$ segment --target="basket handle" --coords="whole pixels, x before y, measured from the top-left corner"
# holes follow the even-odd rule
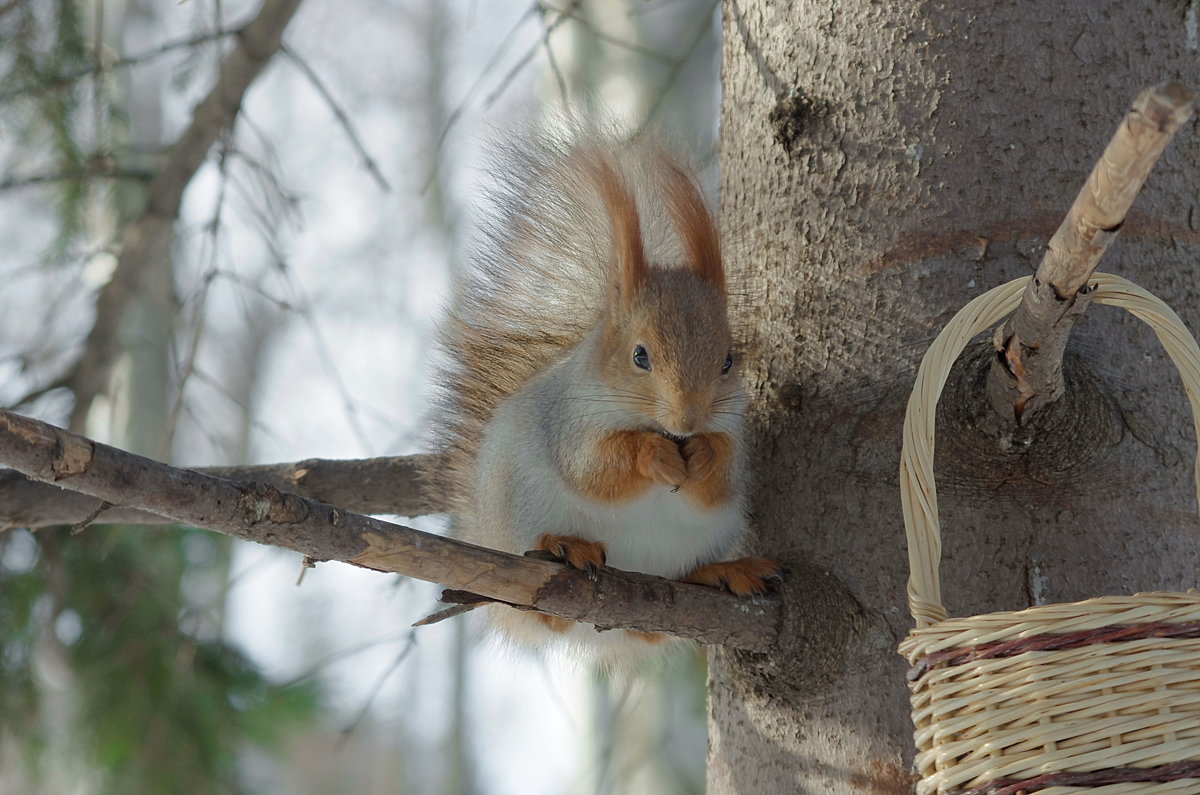
[[[975,335],[989,328],[1016,309],[1030,277],[1024,277],[994,288],[971,301],[951,319],[925,354],[907,406],[900,469],[900,485],[910,564],[908,587],[909,610],[920,629],[949,617],[941,600],[939,573],[941,543],[933,469],[936,405],[953,363]],[[1122,307],[1150,325],[1179,372],[1191,406],[1197,439],[1200,439],[1200,347],[1174,311],[1156,297],[1126,279],[1111,274],[1095,273],[1090,281],[1094,302]],[[1195,476],[1198,496],[1200,492],[1200,458],[1197,459]]]

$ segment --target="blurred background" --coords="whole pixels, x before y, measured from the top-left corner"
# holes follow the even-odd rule
[[[114,314],[97,296],[113,281],[127,228],[146,208],[147,186],[216,79],[217,67],[260,4],[241,0],[0,0],[0,405],[143,454],[187,466],[397,455],[420,451],[435,355],[429,342],[450,278],[486,204],[488,146],[524,124],[553,124],[564,110],[615,119],[628,132],[656,128],[686,148],[713,185],[719,82],[719,4],[713,0],[305,0],[286,29],[281,47],[251,87],[234,124],[220,135],[184,194],[178,222],[135,290]],[[704,791],[704,662],[698,652],[633,681],[611,682],[569,664],[492,646],[459,619],[414,631],[409,625],[435,609],[436,587],[327,562],[301,575],[300,556],[192,529],[100,525],[72,534],[69,528],[0,529],[0,793],[683,793]],[[101,324],[110,329],[116,359],[102,379],[90,378],[84,340]],[[403,521],[441,532],[438,516]]]

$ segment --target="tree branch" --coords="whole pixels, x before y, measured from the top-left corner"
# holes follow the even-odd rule
[[[348,115],[310,64],[289,47],[282,45],[281,51],[304,75],[320,95],[343,129],[351,144],[358,154],[364,167],[382,191],[386,193],[391,191],[391,187],[374,159],[367,150]]]
[[[87,338],[83,352],[65,382],[76,397],[70,426],[80,428],[94,397],[102,391],[119,352],[117,333],[127,302],[137,293],[143,273],[158,265],[154,253],[164,251],[178,213],[183,192],[221,133],[229,128],[239,111],[246,91],[281,46],[282,33],[302,0],[265,0],[258,15],[237,33],[237,44],[221,62],[216,83],[206,97],[195,108],[191,123],[174,145],[164,165],[147,187],[148,202],[144,212],[124,229],[116,272],[97,298],[95,322]]]
[[[1133,202],[1152,169],[1175,133],[1191,116],[1195,95],[1181,83],[1173,82],[1141,92],[1089,176],[1064,220],[1050,241],[1045,255],[1017,311],[994,335],[996,354],[989,377],[988,394],[992,406],[1005,421],[1026,422],[1036,411],[1063,395],[1062,357],[1070,331],[1089,303],[1084,287],[1105,252],[1118,233]]]
[[[106,158],[92,161],[86,168],[54,173],[43,173],[17,177],[10,177],[0,182],[0,192],[60,182],[74,182],[104,179],[105,180],[148,181],[153,175],[134,169],[117,168]]]
[[[352,460],[311,459],[297,462],[265,465],[197,468],[199,473],[235,480],[249,480],[361,513],[417,516],[446,511],[447,506],[442,494],[430,483],[428,474],[436,469],[437,456],[427,454]],[[12,527],[36,528],[77,524],[87,519],[102,502],[98,499],[29,478],[12,469],[0,469],[0,529]],[[159,525],[173,523],[167,517],[134,508],[110,507],[94,520],[101,524],[134,524]]]
[[[0,104],[5,104],[22,95],[52,91],[70,86],[80,79],[94,75],[102,69],[106,71],[139,65],[180,49],[189,49],[236,35],[239,31],[235,28],[214,30],[167,42],[151,50],[110,60],[105,59],[100,63],[95,63],[51,76],[42,76],[37,81],[0,92]],[[13,0],[7,5],[14,6],[27,0]],[[0,5],[0,17],[7,8]]]
[[[775,640],[780,614],[778,599],[741,600],[718,590],[605,568],[592,580],[586,573],[561,564],[482,548],[354,513],[279,490],[267,484],[221,478],[169,466],[0,409],[0,461],[27,476],[119,506],[141,509],[183,523],[260,543],[291,549],[316,560],[335,560],[439,583],[525,609],[531,609],[604,628],[623,628],[666,633],[754,651],[767,651]]]

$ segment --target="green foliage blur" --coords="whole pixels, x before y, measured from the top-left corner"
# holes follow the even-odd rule
[[[239,651],[222,642],[214,616],[198,614],[184,594],[202,580],[221,581],[229,563],[222,540],[202,531],[180,528],[104,528],[102,533],[55,528],[36,532],[12,530],[0,537],[0,701],[0,738],[19,741],[35,779],[44,774],[48,707],[40,695],[48,688],[68,687],[73,713],[69,731],[103,792],[137,793],[243,792],[236,763],[249,745],[274,748],[289,729],[308,722],[317,712],[318,698],[313,684],[272,685]],[[66,671],[48,672],[39,669],[64,663]],[[60,680],[38,685],[37,678]]]

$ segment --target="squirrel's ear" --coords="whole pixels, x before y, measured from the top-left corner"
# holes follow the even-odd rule
[[[664,186],[669,212],[690,266],[697,275],[724,296],[726,290],[719,237],[713,218],[697,184],[690,174],[666,153],[660,153],[660,161],[664,176]]]
[[[648,271],[641,234],[640,221],[635,198],[630,192],[624,180],[605,153],[598,151],[586,153],[585,167],[603,202],[612,228],[612,241],[616,267],[614,281],[620,303],[626,305],[641,288],[647,277]]]

